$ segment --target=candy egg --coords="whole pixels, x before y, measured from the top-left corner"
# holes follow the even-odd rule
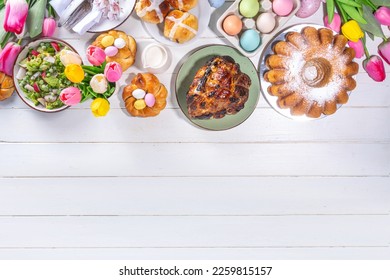
[[[105,36],[104,36],[101,41],[102,46],[105,48],[106,48],[113,45],[114,44],[114,40],[115,40],[113,36],[109,35]]]
[[[260,7],[259,1],[257,0],[242,0],[239,5],[239,10],[240,14],[247,18],[251,18],[255,16],[259,11]]]
[[[144,110],[142,109],[146,108],[146,104],[144,100],[142,99],[140,100],[136,100],[134,103],[134,108],[138,110]]]
[[[280,16],[285,16],[289,15],[292,11],[294,6],[293,0],[274,0],[272,4],[274,13]]]
[[[276,21],[274,16],[270,13],[263,13],[257,18],[256,23],[257,29],[262,33],[269,33],[274,29],[276,25]]]
[[[149,107],[153,107],[155,104],[156,100],[154,95],[149,93],[147,94],[146,95],[144,100],[147,106]]]
[[[104,50],[106,55],[106,56],[111,57],[115,56],[116,54],[117,56],[118,50],[115,46],[110,46],[108,47]]]
[[[115,39],[114,43],[115,47],[118,47],[116,48],[121,49],[125,47],[126,45],[126,44],[125,40],[121,38],[116,38],[118,39]]]
[[[225,0],[208,0],[211,6],[215,8],[219,8],[220,7],[225,3]]]
[[[145,97],[146,93],[144,90],[140,89],[135,89],[132,94],[134,98],[139,99],[143,99]]]
[[[240,39],[240,44],[243,49],[248,52],[251,52],[257,49],[259,46],[261,42],[261,39],[259,34],[254,30],[250,29],[251,30],[246,30],[242,35]]]
[[[321,0],[301,0],[301,6],[298,11],[297,10],[296,16],[302,18],[306,18],[312,15],[320,8],[321,4]]]
[[[242,29],[242,22],[240,18],[238,16],[234,15],[230,15],[226,17],[223,22],[223,30],[229,35],[233,36],[238,34]]]

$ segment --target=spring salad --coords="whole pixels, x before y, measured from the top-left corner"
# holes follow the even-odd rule
[[[60,58],[60,52],[64,50],[69,50],[69,48],[60,43],[54,42],[41,42],[36,49],[30,48],[26,58],[22,60],[19,64],[21,67],[17,75],[18,82],[20,87],[29,99],[37,106],[42,106],[50,110],[59,108],[65,105],[59,98],[60,94],[63,89],[72,86],[76,86],[64,74],[65,67]]]

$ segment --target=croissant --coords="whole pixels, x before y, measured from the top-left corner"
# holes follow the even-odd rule
[[[92,45],[105,49],[101,42],[103,38],[109,35],[113,36],[115,39],[122,38],[126,43],[125,47],[120,49],[116,55],[112,57],[106,57],[107,62],[111,62],[115,61],[121,65],[123,71],[125,71],[134,64],[137,50],[136,42],[134,38],[121,31],[112,30],[107,33],[104,33],[98,36]]]
[[[188,11],[192,9],[197,5],[198,1],[199,0],[167,0],[171,6],[175,9],[183,11]]]
[[[179,10],[172,10],[168,15],[165,20],[164,32],[164,36],[170,40],[179,43],[184,43],[192,39],[196,36],[198,29],[198,21],[197,17],[187,12],[183,12]]]
[[[137,14],[143,21],[155,24],[161,23],[165,20],[164,19],[169,12],[170,11],[170,7],[168,1],[162,0],[138,0],[137,5],[136,3],[135,9]]]
[[[12,77],[8,76],[2,72],[0,72],[0,101],[2,101],[10,97],[13,93],[15,88],[14,89],[14,85]]]
[[[166,101],[168,93],[166,87],[162,84],[160,82],[156,76],[150,73],[145,73],[141,74],[137,74],[133,79],[129,85],[124,88],[123,92],[122,97],[125,103],[126,110],[133,116],[138,117],[151,117],[156,116],[166,107],[167,101]],[[145,91],[146,93],[150,93],[154,95],[156,101],[153,107],[146,107],[141,110],[137,110],[134,105],[137,100],[133,95],[134,90],[141,89]]]

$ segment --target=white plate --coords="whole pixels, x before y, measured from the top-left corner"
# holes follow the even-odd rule
[[[109,19],[104,19],[100,22],[92,27],[88,32],[93,33],[97,33],[106,32],[110,30],[115,29],[128,19],[134,9],[136,0],[119,0],[119,4],[121,8],[122,9],[118,20],[113,21],[107,20]]]
[[[208,27],[211,15],[211,8],[207,0],[199,0],[197,6],[189,11],[188,12],[194,15],[198,18],[198,31],[196,37],[189,41],[183,44],[179,44],[168,39],[163,35],[164,26],[164,22],[160,24],[153,24],[142,21],[142,23],[147,32],[157,41],[166,45],[173,46],[178,46],[186,44],[189,44],[193,42],[202,35],[202,34]]]

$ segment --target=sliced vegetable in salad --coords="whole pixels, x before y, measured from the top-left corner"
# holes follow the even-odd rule
[[[35,106],[42,106],[50,110],[56,109],[65,106],[59,97],[62,90],[68,87],[75,86],[64,74],[65,66],[61,60],[61,51],[71,51],[66,45],[52,41],[54,42],[41,42],[37,48],[30,48],[26,58],[22,60],[19,64],[21,67],[16,77],[20,87],[28,98],[33,102]]]

